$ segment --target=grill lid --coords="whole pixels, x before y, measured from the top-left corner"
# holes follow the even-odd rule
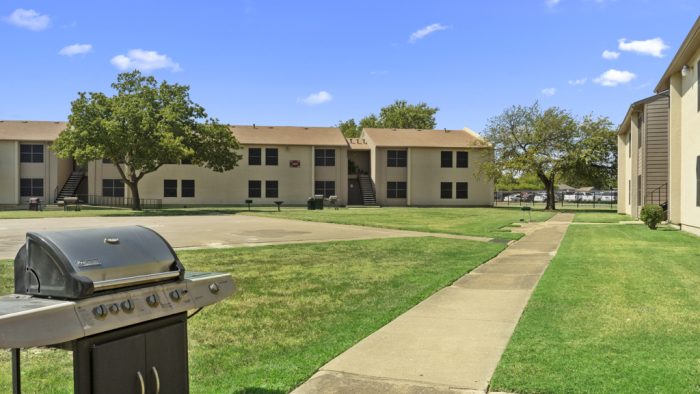
[[[79,230],[32,232],[27,233],[26,243],[20,250],[15,260],[15,292],[21,293],[70,299],[85,298],[96,292],[133,286],[184,277],[184,269],[170,245],[155,231],[141,226],[120,227]]]

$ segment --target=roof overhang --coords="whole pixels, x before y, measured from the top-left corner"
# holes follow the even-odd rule
[[[652,102],[661,97],[668,96],[668,91],[664,91],[660,93],[643,99],[642,99],[631,104],[623,120],[618,129],[617,135],[621,135],[625,134],[630,128],[632,114],[638,111],[640,106]]]
[[[698,50],[700,50],[700,17],[697,18],[695,23],[679,48],[673,59],[664,73],[657,85],[654,91],[658,93],[669,89],[671,76],[681,71],[683,67]]]

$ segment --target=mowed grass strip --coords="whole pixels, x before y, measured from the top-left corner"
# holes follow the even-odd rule
[[[284,209],[280,212],[252,212],[256,215],[310,221],[334,223],[417,231],[455,234],[506,239],[520,239],[523,234],[511,232],[508,227],[524,218],[529,219],[528,214],[515,209],[499,208],[417,208],[400,207],[393,208],[386,208],[326,209],[321,211],[295,210]],[[533,221],[544,221],[552,217],[555,213],[542,211],[532,211],[531,216]]]
[[[641,225],[582,225],[570,227],[556,256],[540,281],[524,313],[493,377],[490,390],[523,393],[681,393],[700,392],[700,260],[700,238],[678,231],[652,231]]]
[[[624,214],[620,214],[614,211],[604,212],[592,212],[575,212],[574,222],[583,223],[618,223],[624,221],[630,221],[634,220],[631,216]]]
[[[206,308],[189,322],[191,392],[196,393],[256,393],[287,392],[303,382],[328,361],[430,295],[499,253],[504,245],[428,237],[226,249],[183,251],[178,254],[188,270],[230,272],[237,282],[238,292],[232,297],[214,306]],[[24,392],[72,393],[71,359],[68,352],[41,349],[23,352]],[[10,374],[9,351],[0,354],[0,392],[10,392]],[[12,292],[12,264],[8,260],[0,266],[3,293]]]

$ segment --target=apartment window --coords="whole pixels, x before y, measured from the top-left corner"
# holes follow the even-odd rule
[[[44,159],[43,144],[20,144],[20,161],[23,163],[43,163]]]
[[[335,149],[315,149],[315,166],[335,166]]]
[[[387,198],[406,198],[407,192],[407,182],[387,182]]]
[[[456,153],[456,167],[459,168],[468,168],[469,166],[469,157],[468,152],[464,151],[459,151],[457,152]]]
[[[255,165],[261,165],[262,163],[262,152],[261,148],[249,148],[248,151],[248,165],[254,166]]]
[[[452,183],[450,182],[441,182],[440,185],[440,195],[441,199],[452,199],[453,194],[452,191]]]
[[[165,179],[163,185],[163,196],[166,197],[177,197],[177,180],[167,179]]]
[[[330,196],[335,195],[335,181],[315,181],[314,194],[318,195],[322,195],[326,198]]]
[[[452,168],[453,166],[453,156],[452,151],[442,151],[441,154],[441,167],[444,168]]]
[[[195,181],[193,180],[181,180],[181,197],[192,198],[196,197],[195,196]]]
[[[468,199],[468,182],[456,182],[456,198],[459,199]]]
[[[277,198],[278,196],[278,181],[266,181],[265,184],[265,194],[266,198]]]
[[[43,190],[43,178],[20,178],[20,197],[42,197],[44,193]]]
[[[265,151],[265,164],[269,166],[277,166],[278,164],[278,149],[276,148],[266,148]]]
[[[697,156],[696,159],[696,206],[700,207],[700,156]]]
[[[639,112],[638,115],[638,143],[637,148],[642,148],[643,138],[644,117],[643,112]]]
[[[637,178],[637,204],[638,206],[642,205],[642,175],[638,175]]]
[[[260,198],[261,196],[261,188],[262,186],[261,181],[257,180],[249,180],[248,183],[248,197],[251,198]]]
[[[407,150],[387,150],[387,167],[407,167]]]
[[[103,179],[102,184],[102,195],[105,197],[124,197],[125,193],[125,188],[123,180],[119,179]]]

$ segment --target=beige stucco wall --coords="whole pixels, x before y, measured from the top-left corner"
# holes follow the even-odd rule
[[[407,182],[407,196],[412,186],[408,179],[408,171],[407,167],[387,167],[387,154],[388,150],[407,150],[398,148],[394,149],[374,148],[373,173],[372,178],[375,184],[377,203],[383,206],[404,206],[408,205],[408,199],[398,198],[387,198],[387,182]],[[408,164],[411,162],[410,151],[407,155]]]
[[[314,166],[314,171],[313,182],[310,183],[311,188],[306,198],[314,193],[314,181],[335,181],[335,191],[338,198],[338,205],[345,205],[347,201],[348,177],[348,152],[346,148],[330,147],[316,147],[313,149],[331,149],[335,150],[335,166]]]
[[[313,160],[313,148],[309,146],[249,146],[263,148],[262,165],[248,166],[248,147],[241,150],[242,158],[236,168],[231,171],[219,173],[193,165],[165,165],[156,171],[145,176],[139,183],[139,191],[141,199],[161,199],[164,205],[224,205],[243,204],[248,197],[248,180],[260,180],[263,189],[261,198],[253,198],[255,204],[273,204],[273,201],[281,200],[290,205],[303,205],[313,193],[314,179],[336,181],[336,191],[340,204],[345,204],[347,192],[347,155],[345,150],[338,148],[336,152],[336,167],[315,167]],[[100,160],[89,164],[89,190],[92,195],[102,195],[102,179],[120,179],[118,172],[113,164],[103,164]],[[178,197],[163,197],[163,182],[166,178],[178,180]],[[195,198],[181,197],[181,180],[195,180]],[[278,148],[278,166],[265,165],[265,147]],[[278,181],[278,198],[265,196],[265,181]],[[294,168],[290,167],[290,160],[298,160],[301,166]],[[131,195],[126,187],[126,197]]]
[[[628,183],[629,175],[628,171],[630,166],[628,154],[628,144],[629,132],[622,135],[618,135],[617,139],[618,145],[618,176],[617,183],[618,195],[617,212],[620,213],[631,214],[628,202]]]
[[[19,204],[19,175],[20,171],[19,166],[19,143],[16,141],[0,141],[0,204]]]
[[[682,120],[681,116],[682,98],[682,79],[680,74],[676,74],[671,77],[670,82],[669,94],[670,98],[669,119],[669,220],[673,223],[680,223],[681,217],[681,166],[682,162],[681,141],[682,136],[681,131]]]
[[[409,183],[410,205],[417,206],[488,206],[493,204],[493,182],[484,176],[478,177],[478,171],[482,163],[490,159],[490,151],[483,149],[470,149],[460,150],[469,152],[468,168],[441,168],[441,150],[458,151],[454,149],[424,148],[411,148],[409,154],[409,168],[410,176]],[[456,189],[455,182],[468,182],[468,199],[455,199]],[[452,182],[453,199],[440,199],[440,186],[441,182]],[[456,167],[456,159],[453,152],[453,163]]]
[[[682,79],[681,115],[680,168],[680,220],[681,228],[700,235],[700,208],[696,204],[697,186],[696,159],[700,154],[700,113],[698,109],[698,74],[697,65],[700,58],[700,50],[687,63],[692,67],[689,73]]]
[[[640,153],[638,137],[638,121],[636,113],[631,116],[630,134],[631,138],[632,154],[629,163],[630,163],[629,180],[632,182],[628,182],[630,194],[628,200],[630,204],[630,215],[637,218],[639,214],[639,202],[637,198],[637,191],[638,187],[637,183],[639,172],[639,160]]]

